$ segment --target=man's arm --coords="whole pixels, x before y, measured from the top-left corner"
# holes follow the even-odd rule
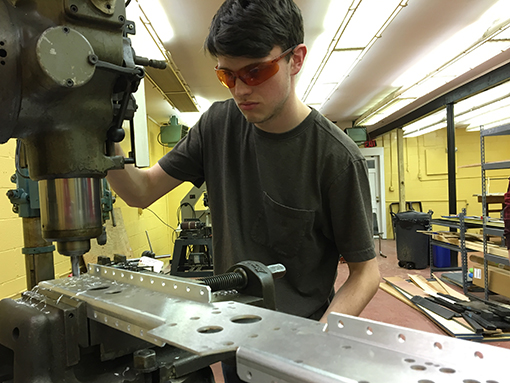
[[[133,164],[125,165],[125,169],[112,170],[108,171],[107,179],[113,189],[129,206],[134,207],[146,208],[158,199],[182,183],[183,181],[173,178],[164,171],[157,162],[155,165],[148,169],[144,169],[136,168]],[[116,144],[116,154],[123,155],[122,149]]]
[[[356,263],[352,262],[348,263],[349,271],[349,276],[345,282],[336,293],[333,300],[325,313],[320,321],[326,324],[329,313],[334,312],[356,316],[360,314],[365,307],[376,293],[380,282],[380,277],[377,259],[375,258],[370,260]]]

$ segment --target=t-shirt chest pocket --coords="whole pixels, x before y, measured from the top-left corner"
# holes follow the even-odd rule
[[[257,243],[264,245],[282,256],[290,258],[295,256],[299,253],[305,237],[310,235],[312,228],[315,214],[313,210],[298,209],[289,207],[281,204],[275,201],[264,191],[263,202],[263,207],[257,216],[251,231],[252,239]]]

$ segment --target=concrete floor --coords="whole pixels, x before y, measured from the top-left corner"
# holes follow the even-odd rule
[[[379,289],[374,297],[361,314],[360,317],[386,323],[414,329],[427,332],[445,335],[444,332],[424,315],[384,291]],[[422,270],[409,270],[399,267],[396,251],[396,244],[394,240],[381,240],[381,247],[382,252],[387,258],[377,255],[381,277],[390,277],[397,276],[407,279],[409,274],[417,274],[429,278],[431,269],[427,268]],[[338,276],[336,284],[336,288],[340,287],[348,274],[348,269],[346,264],[339,264],[338,269]],[[211,366],[215,375],[216,383],[224,383],[219,364]],[[498,342],[488,342],[487,344],[497,347],[510,348],[510,341],[502,341]],[[462,288],[451,285],[455,289],[462,293]],[[433,273],[440,278],[442,272]],[[376,250],[378,253],[378,242],[376,242]]]

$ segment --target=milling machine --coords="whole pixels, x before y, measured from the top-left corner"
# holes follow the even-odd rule
[[[0,72],[3,84],[0,94],[0,143],[5,143],[10,137],[22,141],[30,179],[38,181],[39,188],[42,237],[48,241],[56,241],[59,253],[71,257],[73,275],[79,275],[79,258],[90,249],[90,239],[99,237],[102,233],[101,182],[108,170],[121,168],[134,158],[125,159],[114,155],[113,145],[124,138],[123,122],[128,119],[132,123],[136,105],[133,95],[144,75],[144,70],[136,64],[165,68],[166,63],[149,60],[135,55],[128,36],[135,33],[135,24],[125,19],[125,4],[119,0],[19,0],[15,1],[1,0],[0,5]]]
[[[332,313],[327,325],[274,311],[273,275],[283,272],[252,262],[233,266],[231,273],[216,281],[199,281],[123,268],[119,265],[88,265],[88,272],[78,277],[78,260],[90,247],[90,240],[102,234],[100,184],[108,170],[120,168],[133,159],[114,156],[113,144],[123,139],[122,121],[131,119],[137,107],[132,96],[145,72],[138,65],[162,67],[163,63],[136,57],[127,35],[135,32],[135,24],[125,19],[125,3],[120,0],[0,0],[0,144],[14,137],[21,140],[30,178],[39,184],[42,239],[57,243],[58,252],[71,257],[74,277],[42,281],[18,300],[6,299],[0,301],[0,382],[18,383],[151,382],[165,383],[212,382],[209,364],[234,357],[241,377],[244,381],[269,383],[324,382],[358,383],[505,382],[508,377],[503,361],[510,357],[508,350]]]

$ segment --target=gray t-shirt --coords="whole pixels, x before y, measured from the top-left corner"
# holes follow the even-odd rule
[[[340,253],[348,263],[365,261],[375,257],[372,233],[372,212],[366,162],[354,142],[340,129],[313,109],[302,123],[290,131],[280,134],[266,133],[247,121],[231,98],[227,101],[214,103],[189,132],[159,163],[167,173],[177,179],[192,182],[196,187],[206,182],[213,229],[214,269],[216,274],[223,273],[234,264],[244,260],[257,260],[267,265],[281,263],[288,269],[285,278],[276,281],[277,309],[295,315],[307,317],[326,304],[334,284]]]

